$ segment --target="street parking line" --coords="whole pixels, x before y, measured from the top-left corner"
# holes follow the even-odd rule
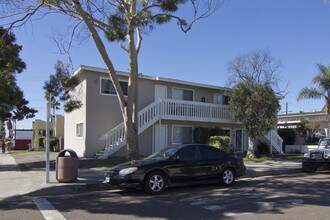
[[[42,214],[46,220],[66,220],[62,214],[55,209],[55,207],[44,198],[34,198],[33,201],[39,209]]]

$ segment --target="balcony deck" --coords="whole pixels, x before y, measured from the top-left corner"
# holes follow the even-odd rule
[[[187,101],[171,99],[164,99],[159,102],[161,103],[160,108],[160,119],[172,120],[191,121],[201,122],[224,123],[230,123],[239,124],[239,122],[235,122],[230,115],[230,109],[228,105],[223,105],[208,103]]]

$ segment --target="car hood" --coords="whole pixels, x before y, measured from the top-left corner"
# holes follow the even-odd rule
[[[315,150],[311,150],[310,153],[322,153],[327,149],[313,149]]]
[[[159,162],[163,161],[162,160],[152,159],[144,159],[140,160],[132,161],[117,165],[109,169],[110,170],[120,170],[131,167],[140,167],[146,165],[153,164]]]

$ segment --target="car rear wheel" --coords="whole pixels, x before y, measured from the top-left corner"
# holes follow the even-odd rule
[[[166,178],[161,172],[157,171],[152,171],[146,178],[144,184],[144,190],[149,194],[158,194],[164,191],[165,190],[166,182]]]
[[[221,185],[228,186],[234,183],[235,179],[235,175],[234,171],[230,168],[226,168],[222,171],[221,175],[220,182]]]
[[[302,168],[304,172],[310,173],[314,173],[317,169],[316,165],[314,164],[316,163],[304,162],[302,164]]]

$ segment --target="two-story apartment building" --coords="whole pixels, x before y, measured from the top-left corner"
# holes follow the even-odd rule
[[[244,152],[247,145],[247,137],[242,130],[241,123],[233,121],[230,116],[230,110],[228,104],[228,96],[230,89],[228,88],[159,77],[148,76],[140,74],[138,83],[139,139],[139,148],[141,156],[146,156],[164,147],[177,144],[194,142],[194,129],[199,127],[218,128],[231,137],[232,145]],[[115,90],[111,82],[106,69],[84,66],[80,66],[73,74],[78,77],[80,82],[73,92],[83,105],[80,109],[65,114],[65,147],[75,150],[79,156],[91,157],[101,150],[105,149],[103,156],[107,157],[113,154],[122,156],[126,154],[123,120]],[[127,94],[128,80],[128,73],[122,72],[117,72],[124,94]]]

